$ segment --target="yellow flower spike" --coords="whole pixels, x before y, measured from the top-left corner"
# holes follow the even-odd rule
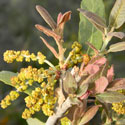
[[[30,57],[32,61],[37,61],[37,58],[35,54],[33,52]]]
[[[39,104],[40,103],[37,103],[33,106],[34,110],[34,111],[39,112],[41,107]]]
[[[35,91],[39,93],[41,92],[41,88],[37,87],[36,89],[35,87]]]
[[[33,80],[29,80],[28,83],[28,85],[32,86],[32,85],[34,81]]]
[[[46,83],[44,82],[42,82],[41,87],[44,88],[46,87]]]
[[[32,96],[35,98],[37,98],[39,94],[38,92],[34,91],[32,91]]]
[[[2,106],[0,107],[4,109],[8,107],[5,101],[3,99],[0,104]]]
[[[117,103],[112,103],[112,109],[119,114],[125,114],[125,100]],[[125,95],[125,90],[121,90],[117,91]]]
[[[22,118],[26,119],[30,118],[32,113],[31,112],[31,111],[27,109],[26,108],[22,114]]]
[[[22,55],[18,55],[20,56],[16,57],[16,61],[18,62],[22,62],[24,58]]]
[[[40,52],[38,52],[37,55],[38,62],[39,64],[43,64],[45,59],[47,58]]]
[[[8,63],[12,63],[16,58],[16,56],[13,50],[6,50],[8,51],[4,52],[3,57],[4,55],[4,61]]]
[[[47,104],[43,104],[42,109],[43,113],[48,116],[50,116],[54,113],[53,110],[51,110],[50,106]]]
[[[19,96],[19,93],[15,91],[11,91],[10,94],[11,101],[12,101],[16,100]]]

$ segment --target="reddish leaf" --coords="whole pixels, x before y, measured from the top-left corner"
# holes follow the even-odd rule
[[[58,15],[57,20],[57,25],[58,25],[62,16],[62,15],[61,11]]]
[[[111,68],[107,71],[107,78],[110,83],[113,79],[114,75],[114,68],[112,64]]]
[[[71,11],[69,11],[65,13],[62,15],[58,15],[61,16],[57,19],[59,19],[58,22],[57,28],[58,34],[59,32],[62,36],[63,32],[65,23],[70,20],[71,16]]]
[[[58,60],[58,58],[59,56],[55,49],[42,37],[39,38],[43,41],[43,43],[49,48],[47,49],[51,49],[50,50],[54,55]]]
[[[98,93],[103,93],[106,88],[108,85],[108,81],[106,77],[103,76],[101,77],[97,80],[95,82],[95,92]]]
[[[53,31],[41,25],[37,24],[34,26],[40,31],[44,33],[48,36],[50,36],[54,38],[54,39],[58,41],[62,38]]]
[[[97,112],[99,108],[99,105],[96,105],[94,106],[89,109],[88,110],[84,115],[79,124],[79,125],[83,125],[90,121],[95,115]]]
[[[110,83],[107,89],[109,91],[115,91],[123,89],[125,89],[125,78],[120,78],[115,80],[111,83]]]
[[[106,59],[107,58],[103,57],[99,59],[94,62],[95,65],[101,66],[106,63]]]
[[[37,5],[36,8],[39,13],[50,27],[53,29],[56,29],[56,23],[55,22],[46,9],[39,5]]]
[[[84,71],[90,74],[91,75],[97,73],[99,70],[99,66],[98,65],[88,64],[85,69]]]

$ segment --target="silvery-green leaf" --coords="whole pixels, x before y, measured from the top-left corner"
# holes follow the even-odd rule
[[[110,28],[113,27],[116,29],[118,29],[125,21],[125,0],[116,0],[115,4],[111,11],[109,19],[109,26]]]
[[[112,37],[114,36],[119,38],[122,39],[125,37],[125,33],[121,32],[110,32],[112,33],[108,33],[107,36]]]
[[[76,92],[77,88],[77,84],[75,79],[69,71],[67,71],[63,80],[63,85],[64,91],[68,94],[72,94]]]
[[[17,76],[18,73],[16,73],[9,71],[1,71],[0,74],[0,81],[2,81],[4,83],[13,87],[16,87],[11,83],[11,79],[13,76]],[[29,88],[25,90],[24,93],[28,94],[29,95],[30,95],[33,89],[31,88],[33,87],[27,87]]]
[[[91,12],[84,9],[79,8],[78,11],[80,11],[92,24],[96,24],[99,28],[99,26],[103,28],[106,28],[106,25],[104,20],[100,17],[94,13]]]
[[[17,73],[12,72],[8,71],[1,71],[0,74],[0,81],[1,81],[6,84],[14,87],[11,82],[11,77],[16,76],[17,76]]]
[[[116,52],[125,50],[125,41],[121,42],[119,42],[115,44],[110,45],[108,52]]]
[[[101,94],[96,95],[96,99],[103,103],[105,102],[106,103],[110,103],[119,102],[125,100],[125,96],[122,94],[118,92],[112,91],[107,92],[109,91],[105,92]]]
[[[28,125],[45,125],[45,123],[36,118],[29,118],[26,120]]]
[[[82,82],[77,91],[77,97],[79,97],[83,95],[84,93],[85,95],[85,91],[86,92],[88,88],[88,84],[86,84],[82,85]]]

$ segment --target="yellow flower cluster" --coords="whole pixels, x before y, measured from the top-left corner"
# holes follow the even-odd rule
[[[112,103],[112,109],[116,112],[120,114],[125,114],[125,99],[124,101],[116,103]],[[125,90],[120,90],[119,92],[125,95]]]
[[[43,74],[42,74],[44,70],[43,68],[38,69],[36,68],[32,68],[32,66],[28,66],[28,68],[22,68],[19,74],[18,75],[11,78],[11,82],[16,89],[18,89],[16,90],[21,92],[27,89],[28,85],[31,86],[32,86],[33,82],[36,82],[41,83],[43,80]]]
[[[44,81],[41,85],[42,88],[38,87],[34,90],[33,90],[31,95],[26,97],[25,99],[26,105],[27,108],[24,111],[22,115],[22,118],[26,119],[30,117],[36,112],[40,111],[42,108],[43,113],[48,116],[52,115],[54,111],[53,110],[55,104],[57,99],[58,98],[54,97],[54,83],[57,81],[55,80],[54,79],[53,83],[49,84],[50,83],[46,84]]]
[[[86,66],[90,60],[90,58],[88,54],[84,54],[82,55],[83,57],[83,61]]]
[[[61,118],[61,125],[71,125],[71,121],[66,117],[62,117],[64,118]]]
[[[56,80],[53,80],[48,78],[48,82],[46,85],[44,81],[41,85],[41,86],[43,89],[42,88],[42,93],[44,104],[42,106],[42,110],[45,115],[50,116],[54,113],[53,109],[55,104],[57,100],[57,97],[54,97],[54,86],[56,82]]]
[[[83,57],[82,56],[82,51],[81,53],[82,45],[81,44],[75,41],[72,45],[72,50],[69,54],[71,55],[71,58],[68,63],[69,67],[73,66],[75,64],[82,62]]]
[[[26,52],[25,50],[19,51],[7,50],[4,54],[4,61],[8,62],[6,63],[12,63],[15,59],[17,62],[21,62],[25,59],[26,62],[30,62],[30,60],[34,61],[38,61],[39,64],[43,64],[45,59],[47,58],[40,52],[36,53],[38,54],[36,55],[33,53],[29,54],[31,53],[27,50]]]
[[[22,115],[22,118],[26,119],[30,117],[31,117],[31,114],[32,116],[35,112],[39,112],[43,103],[42,93],[42,89],[38,87],[36,89],[32,91],[31,95],[26,97],[25,99],[26,105],[27,108],[25,109]]]
[[[9,95],[6,96],[1,102],[2,103],[0,103],[2,108],[4,109],[8,107],[8,106],[12,103],[10,102],[15,100],[19,97],[19,93],[15,91],[11,91],[9,94]]]

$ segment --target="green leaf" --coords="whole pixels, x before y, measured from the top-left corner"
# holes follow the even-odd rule
[[[11,83],[11,77],[16,76],[17,76],[17,73],[12,72],[8,71],[1,71],[0,74],[0,81],[4,82],[6,84],[14,87]]]
[[[45,123],[36,118],[30,118],[26,120],[28,124],[29,125],[45,125]]]
[[[104,29],[102,28],[106,28],[106,24],[104,20],[102,18],[95,14],[91,12],[84,9],[79,8],[78,11],[80,11],[84,17],[85,16],[95,27],[103,32],[104,32]]]
[[[63,80],[63,87],[65,92],[69,94],[72,94],[76,92],[77,88],[77,84],[75,79],[69,71],[67,71],[65,76]]]
[[[119,42],[115,44],[112,44],[109,48],[108,52],[116,52],[125,50],[125,41],[121,42]]]
[[[105,92],[101,94],[96,95],[97,100],[101,101],[102,103],[107,102],[105,103],[110,103],[119,102],[125,100],[125,96],[122,94],[118,92],[112,91],[113,92],[108,91],[110,92]]]
[[[110,28],[113,27],[116,29],[118,29],[125,21],[125,0],[116,0],[115,4],[111,11],[109,19],[109,26]]]
[[[83,84],[82,86],[82,82],[77,91],[77,97],[79,97],[83,95],[84,93],[85,95],[85,91],[86,92],[88,88],[88,84]]]
[[[18,73],[16,73],[9,71],[1,71],[0,74],[0,81],[2,81],[2,82],[15,88],[15,87],[11,82],[11,77],[16,76],[17,76]],[[27,94],[30,95],[33,89],[34,88],[30,87],[28,89],[23,92]]]
[[[79,125],[83,125],[90,121],[95,115],[97,112],[99,108],[98,104],[97,106],[96,104],[95,106],[93,106],[89,109],[88,110],[84,115],[79,124]]]
[[[95,46],[97,48],[95,49],[100,49],[102,44],[102,35],[100,31],[95,28],[96,27],[92,25],[88,20],[87,18],[86,20],[86,16],[85,18],[80,12],[80,16],[79,31],[79,42],[83,44],[84,44],[85,49],[88,47],[85,44],[85,42],[89,42]],[[82,0],[81,5],[81,9],[86,9],[84,10],[90,11],[97,14],[99,16],[103,19],[104,19],[105,13],[103,0]],[[87,51],[87,52],[92,54],[92,50],[89,48]]]

